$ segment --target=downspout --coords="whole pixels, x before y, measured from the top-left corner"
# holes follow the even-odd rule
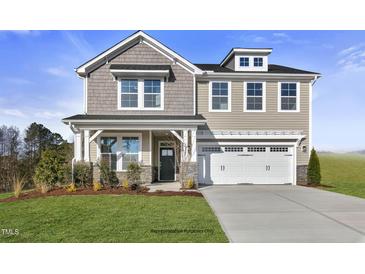
[[[74,164],[76,159],[75,157],[75,153],[74,151],[74,156],[71,161],[71,169],[72,175],[71,173],[72,179],[72,183],[75,183],[74,178]],[[69,124],[71,130],[74,134],[77,133],[77,129],[76,131],[71,123],[70,121]]]

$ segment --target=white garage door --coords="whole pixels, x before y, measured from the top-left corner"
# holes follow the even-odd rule
[[[198,165],[199,183],[212,184],[289,184],[293,183],[293,146],[230,146],[205,145],[199,147]]]

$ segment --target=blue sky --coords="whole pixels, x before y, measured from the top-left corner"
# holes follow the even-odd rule
[[[365,31],[145,31],[189,60],[196,63],[219,63],[232,47],[273,47],[273,52],[270,57],[270,63],[290,66],[322,73],[323,77],[315,84],[313,98],[313,142],[315,147],[322,150],[352,150],[365,149]],[[22,130],[32,122],[42,123],[52,130],[60,133],[66,138],[71,137],[71,131],[60,122],[63,117],[82,112],[82,82],[74,72],[74,68],[134,32],[135,31],[0,31],[0,57],[2,61],[0,68],[0,124],[15,125]]]

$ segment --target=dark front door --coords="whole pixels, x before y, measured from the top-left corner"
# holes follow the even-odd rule
[[[175,155],[174,150],[175,149],[166,147],[164,148],[160,148],[160,180],[163,181],[171,181],[175,180]]]

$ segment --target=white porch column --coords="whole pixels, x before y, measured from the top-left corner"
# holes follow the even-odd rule
[[[188,152],[189,154],[188,149],[188,130],[183,130],[183,135],[182,152],[182,157],[183,157],[182,159],[184,162],[188,161],[188,155],[189,157]]]
[[[74,134],[74,156],[76,161],[81,161],[82,159],[82,138],[81,140],[82,135],[81,132],[78,132]]]
[[[192,129],[194,130],[191,130],[191,162],[196,162],[197,160],[197,151],[196,147],[197,149],[196,142],[196,129]]]
[[[90,131],[88,130],[84,130],[84,160],[85,162],[89,162],[90,160],[90,141],[89,143],[90,135]]]

